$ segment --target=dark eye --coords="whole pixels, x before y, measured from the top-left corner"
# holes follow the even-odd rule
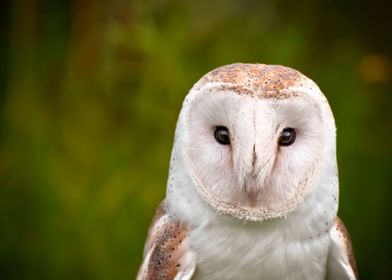
[[[284,128],[280,135],[279,140],[279,145],[284,146],[288,146],[294,143],[296,138],[296,133],[294,129],[292,128]]]
[[[223,126],[217,126],[214,133],[215,138],[217,142],[223,145],[227,145],[230,144],[230,135],[228,130],[229,129]]]

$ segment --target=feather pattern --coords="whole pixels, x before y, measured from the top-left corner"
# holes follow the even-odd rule
[[[171,220],[165,209],[165,204],[163,201],[158,208],[154,217],[152,225],[149,230],[147,241],[145,247],[144,260],[138,275],[137,280],[151,280],[155,279],[166,280],[184,280],[191,279],[195,269],[195,254],[191,252],[187,242],[187,237],[188,233],[185,227],[179,223]]]
[[[357,269],[350,237],[348,231],[343,223],[339,217],[337,217],[334,226],[330,232],[330,237],[331,241],[329,254],[328,261],[328,279],[358,279],[358,274]]]

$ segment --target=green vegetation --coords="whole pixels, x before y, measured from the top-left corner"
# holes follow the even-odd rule
[[[340,215],[351,232],[361,279],[388,279],[392,273],[391,219],[392,175],[391,169],[392,79],[391,55],[392,45],[390,10],[384,7],[381,0],[364,3],[356,1],[258,1],[254,0],[180,1],[165,0],[149,1],[70,1],[8,0],[0,3],[0,250],[0,279],[133,279],[140,263],[146,232],[155,208],[164,196],[169,159],[176,119],[184,96],[201,75],[220,65],[236,62],[260,62],[294,67],[316,81],[330,101],[338,127],[338,155],[341,188]]]

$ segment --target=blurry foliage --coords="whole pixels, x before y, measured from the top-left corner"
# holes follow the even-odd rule
[[[175,124],[183,97],[201,75],[220,65],[236,62],[258,62],[287,65],[298,69],[316,81],[327,96],[334,111],[338,129],[338,158],[340,170],[341,194],[340,214],[351,233],[362,279],[387,279],[391,274],[391,205],[388,200],[392,195],[391,151],[390,144],[392,124],[391,97],[392,82],[391,57],[392,44],[390,14],[383,1],[242,1],[228,0],[206,1],[125,1],[64,1],[15,0],[1,2],[0,51],[0,106],[1,110],[0,157],[0,278],[8,279],[133,279],[137,271],[148,226],[155,207],[164,196],[169,159]]]

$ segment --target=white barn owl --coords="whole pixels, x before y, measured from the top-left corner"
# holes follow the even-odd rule
[[[215,69],[200,79],[186,97],[178,120],[171,160],[166,199],[159,207],[149,231],[144,252],[144,260],[137,276],[139,280],[232,279],[357,279],[355,263],[348,234],[341,220],[337,217],[338,201],[338,178],[336,158],[336,140],[334,119],[327,100],[314,82],[297,71],[283,66],[256,64],[232,64]]]

